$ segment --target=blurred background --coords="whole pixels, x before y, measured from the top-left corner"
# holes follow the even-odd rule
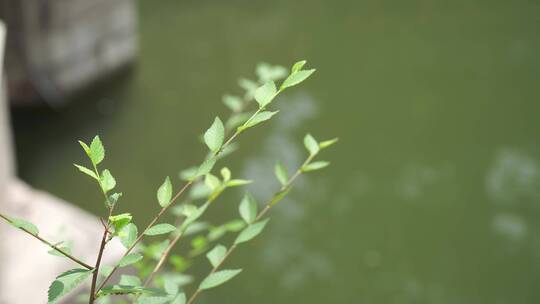
[[[129,64],[65,100],[54,93],[41,93],[42,104],[28,106],[25,95],[12,102],[12,119],[19,177],[37,189],[42,189],[102,217],[104,208],[95,186],[76,172],[71,164],[86,161],[76,140],[88,141],[98,133],[108,150],[106,165],[113,173],[124,196],[118,211],[133,212],[136,224],[145,225],[157,211],[155,191],[166,175],[173,176],[176,188],[182,185],[177,172],[201,161],[205,148],[197,139],[217,115],[229,113],[221,101],[223,93],[242,94],[236,82],[240,77],[255,78],[255,67],[260,61],[287,66],[303,58],[318,72],[303,84],[280,96],[274,107],[282,111],[273,122],[239,138],[240,149],[220,164],[231,168],[235,176],[257,181],[248,188],[263,202],[279,186],[273,175],[273,164],[279,158],[292,170],[306,156],[301,138],[308,131],[320,140],[340,136],[340,143],[320,156],[333,163],[329,168],[302,178],[290,196],[272,211],[270,225],[262,237],[238,251],[228,263],[246,270],[229,284],[206,293],[200,300],[205,303],[508,303],[538,303],[540,275],[540,143],[539,138],[540,0],[476,1],[409,0],[213,1],[163,0],[158,1],[135,1],[137,49],[128,49]],[[232,191],[208,216],[216,223],[234,217],[243,190]],[[191,268],[199,278],[209,270],[204,260]]]

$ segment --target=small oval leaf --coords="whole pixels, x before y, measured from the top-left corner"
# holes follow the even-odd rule
[[[122,244],[127,248],[131,247],[137,238],[138,236],[138,230],[135,224],[131,223],[127,225],[118,232],[118,235]]]
[[[254,97],[258,104],[259,104],[260,108],[263,108],[272,102],[272,101],[277,94],[277,89],[274,82],[272,81],[268,81],[268,82],[256,89],[254,93]]]
[[[238,244],[246,242],[251,240],[261,233],[265,227],[269,220],[270,219],[266,219],[266,220],[261,221],[251,225],[245,228],[238,236],[235,241],[235,244]]]
[[[116,185],[116,181],[114,177],[112,175],[109,170],[105,169],[106,170],[103,170],[101,177],[101,184],[103,188],[104,191],[107,192],[113,189]]]
[[[217,267],[223,260],[225,256],[227,251],[226,247],[220,244],[217,244],[212,250],[208,252],[206,256],[210,262],[213,267]]]
[[[225,131],[224,126],[221,120],[217,116],[209,129],[205,132],[204,136],[204,140],[209,149],[214,152],[218,151],[221,147],[223,143],[224,139]]]
[[[310,155],[312,156],[318,153],[320,148],[318,143],[312,135],[308,133],[304,138],[304,144]]]
[[[73,165],[81,172],[93,178],[94,179],[99,181],[98,177],[97,176],[94,171],[91,170],[83,166],[76,164]]]
[[[166,223],[161,223],[163,224],[158,224],[148,229],[144,234],[149,236],[153,236],[165,234],[169,233],[176,230],[176,227],[170,224]]]
[[[252,223],[255,219],[257,215],[258,208],[258,204],[254,197],[248,192],[246,192],[239,206],[239,212],[242,218],[247,224]]]
[[[303,173],[304,172],[307,172],[319,170],[324,168],[328,166],[330,163],[326,161],[318,161],[308,164],[302,168]]]
[[[102,162],[105,156],[105,150],[99,136],[95,136],[91,143],[90,148],[89,146],[90,151],[90,155],[89,155],[92,162],[96,165]]]
[[[159,188],[157,192],[157,198],[159,203],[161,207],[165,207],[170,203],[172,196],[172,186],[171,181],[169,177],[166,177],[165,181],[163,183]]]
[[[210,289],[216,287],[225,283],[233,278],[237,275],[242,271],[241,269],[238,269],[234,270],[224,270],[213,273],[206,277],[201,283],[199,287],[202,290]]]
[[[62,297],[82,283],[82,282],[92,274],[92,270],[82,269],[72,269],[61,274],[53,281],[48,290],[48,303],[55,303]]]
[[[121,267],[125,267],[133,264],[143,259],[143,256],[139,253],[130,253],[121,259],[118,264],[120,268]]]
[[[284,90],[285,89],[296,85],[302,82],[312,75],[315,71],[315,69],[311,69],[309,70],[301,70],[293,73],[287,77],[281,86],[280,90]]]
[[[278,180],[282,186],[285,186],[287,184],[288,180],[288,174],[286,169],[282,164],[281,162],[277,162],[275,166],[275,174]]]

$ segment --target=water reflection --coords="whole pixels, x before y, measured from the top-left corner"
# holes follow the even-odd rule
[[[514,214],[506,213],[501,213],[494,216],[492,226],[493,224],[493,230],[499,235],[505,239],[510,241],[517,242],[524,240],[527,234],[527,225],[522,217]],[[511,243],[513,244],[509,244],[509,248],[513,248],[517,244]]]
[[[414,202],[418,202],[418,200],[435,187],[441,184],[451,184],[455,176],[455,171],[453,166],[448,163],[436,166],[432,166],[424,164],[414,163],[406,165],[401,171],[396,184],[396,191],[399,198]]]
[[[506,148],[498,151],[486,177],[486,191],[491,200],[497,203],[509,205],[513,204],[536,203],[538,198],[540,198],[540,166],[537,160],[524,152],[514,148]]]

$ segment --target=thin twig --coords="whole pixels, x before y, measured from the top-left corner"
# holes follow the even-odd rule
[[[68,253],[50,242],[44,239],[38,235],[32,233],[26,229],[21,227],[17,227],[21,230],[32,236],[48,246],[61,254],[67,258],[84,267],[92,271],[93,267],[85,263],[79,259]],[[13,225],[13,221],[7,216],[3,214],[0,213],[0,218],[4,219],[4,220]]]
[[[107,241],[108,229],[109,228],[105,227],[103,235],[101,242],[99,251],[97,259],[95,266],[95,270],[93,274],[90,293],[89,304],[93,304],[95,300],[96,296],[95,290],[101,261],[104,252],[105,246]]]

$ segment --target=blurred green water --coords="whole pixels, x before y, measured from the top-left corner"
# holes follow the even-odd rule
[[[85,161],[76,140],[100,133],[108,149],[108,164],[124,194],[122,210],[133,210],[139,224],[145,224],[156,210],[155,190],[165,175],[176,176],[177,171],[200,161],[204,149],[196,139],[217,114],[227,113],[220,101],[223,92],[237,93],[236,78],[252,76],[255,64],[261,60],[288,65],[305,57],[319,72],[303,86],[282,96],[276,106],[283,111],[273,123],[240,138],[241,150],[226,161],[233,172],[258,181],[251,188],[262,201],[277,187],[270,168],[276,158],[293,167],[303,158],[302,135],[309,130],[320,139],[339,135],[341,143],[322,157],[333,162],[331,169],[302,179],[290,198],[273,212],[271,224],[263,237],[238,252],[228,265],[247,268],[237,280],[200,298],[202,303],[537,303],[540,299],[539,187],[540,169],[538,78],[540,70],[540,1],[353,1],[337,0],[283,1],[140,1],[141,53],[132,78],[100,88],[59,113],[15,113],[15,123],[20,172],[25,180],[99,215],[104,212],[95,186],[76,172],[70,163]],[[210,215],[213,221],[219,222],[234,214],[240,193],[229,195]],[[194,268],[202,273],[208,268],[202,263]]]

